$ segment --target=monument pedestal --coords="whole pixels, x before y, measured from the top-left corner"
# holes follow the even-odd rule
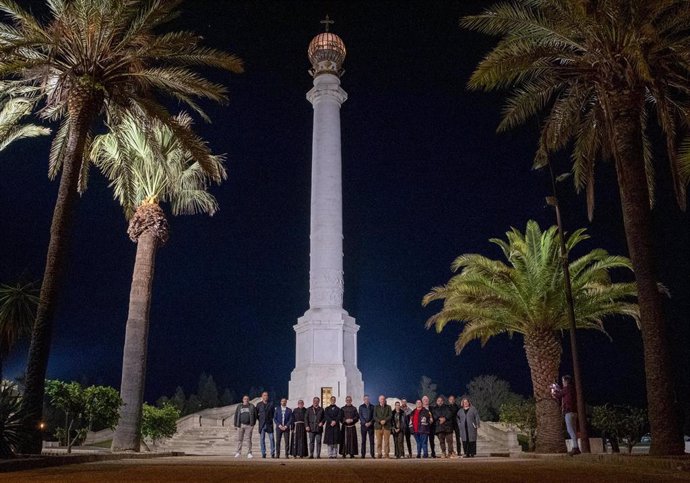
[[[291,375],[289,386],[289,398],[292,405],[300,399],[304,400],[306,406],[311,405],[312,397],[326,398],[324,406],[328,405],[330,396],[336,396],[339,405],[343,404],[346,396],[352,396],[353,401],[361,401],[364,393],[362,376],[357,367],[357,333],[359,329],[354,318],[341,309],[312,308],[305,313],[294,327],[296,334],[296,366]]]

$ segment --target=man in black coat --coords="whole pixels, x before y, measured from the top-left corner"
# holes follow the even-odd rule
[[[459,404],[458,404],[454,395],[450,395],[448,398],[448,405],[452,412],[453,429],[455,436],[455,448],[458,455],[460,454],[461,448],[461,440],[459,428],[457,420],[457,415],[460,408]]]
[[[439,396],[436,401],[436,405],[432,408],[432,412],[435,428],[435,433],[439,440],[442,453],[444,458],[454,457],[453,444],[454,435],[452,417],[452,409],[445,403],[445,399],[441,396]]]
[[[262,458],[266,458],[266,452],[265,437],[267,433],[269,436],[271,457],[275,459],[275,441],[273,432],[274,426],[274,414],[275,409],[273,403],[269,401],[269,393],[264,391],[261,396],[261,400],[256,406],[258,417],[260,440],[260,446]]]
[[[315,454],[317,459],[320,458],[321,447],[322,443],[322,437],[324,422],[324,411],[320,404],[320,398],[314,396],[313,400],[313,404],[307,411],[307,425],[306,430],[309,435],[309,458],[313,459]]]
[[[365,458],[366,452],[366,443],[368,438],[370,449],[370,456],[374,459],[374,423],[373,419],[374,415],[374,406],[370,403],[370,399],[368,395],[365,395],[363,399],[363,404],[359,406],[359,417],[361,429],[361,436],[362,440],[361,445],[361,458]]]

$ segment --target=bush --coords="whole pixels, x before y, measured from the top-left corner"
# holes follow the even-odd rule
[[[606,405],[593,407],[591,424],[597,429],[616,439],[619,442],[626,444],[628,448],[628,452],[631,453],[634,446],[639,443],[642,436],[646,433],[647,421],[647,414],[646,410],[629,406],[614,406],[606,404]]]
[[[177,431],[176,423],[181,414],[180,410],[170,403],[165,403],[161,408],[145,404],[143,405],[141,432],[142,436],[152,440],[154,444],[160,439],[172,437]]]
[[[527,439],[527,451],[533,451],[536,444],[536,430],[537,426],[536,409],[536,405],[534,399],[515,399],[502,405],[500,409],[500,421],[513,426],[524,433]]]
[[[28,436],[24,423],[24,418],[21,408],[21,397],[15,384],[0,382],[0,458],[9,458],[15,455],[17,450],[21,444]]]

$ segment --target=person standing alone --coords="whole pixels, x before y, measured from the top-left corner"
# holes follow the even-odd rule
[[[579,447],[576,428],[577,428],[576,395],[571,375],[566,375],[562,377],[562,387],[559,387],[558,384],[553,384],[551,388],[552,397],[557,400],[560,400],[562,413],[564,417],[566,428],[571,440],[572,448],[568,454],[572,456],[581,454]]]

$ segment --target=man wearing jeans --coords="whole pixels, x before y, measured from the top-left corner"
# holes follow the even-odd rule
[[[564,417],[567,431],[570,437],[572,444],[572,449],[568,454],[572,456],[580,454],[577,432],[576,396],[571,376],[566,375],[562,377],[562,388],[557,384],[553,384],[551,388],[551,393],[553,397],[561,402],[561,407]]]
[[[261,396],[262,400],[258,403],[256,408],[257,412],[257,417],[259,425],[260,439],[260,446],[262,458],[266,458],[266,451],[265,438],[267,433],[269,437],[271,458],[275,458],[275,443],[273,431],[274,409],[275,409],[271,401],[270,403],[268,392],[264,391]]]
[[[389,449],[392,415],[392,410],[390,406],[386,404],[386,397],[382,394],[379,398],[379,403],[374,409],[374,425],[376,441],[377,458],[389,458]]]
[[[250,460],[252,457],[252,436],[254,425],[256,424],[257,414],[255,406],[249,402],[249,396],[245,395],[242,399],[242,403],[236,408],[234,419],[234,426],[238,432],[237,437],[238,447],[234,458],[239,458],[241,455],[244,441],[246,442],[247,448],[247,456]]]

